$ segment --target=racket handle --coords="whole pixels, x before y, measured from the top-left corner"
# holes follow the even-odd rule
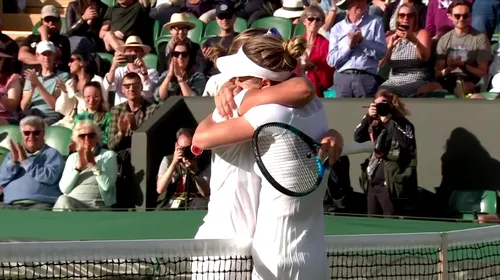
[[[198,156],[202,154],[203,153],[203,149],[201,149],[192,145],[191,147],[191,151],[194,155]]]

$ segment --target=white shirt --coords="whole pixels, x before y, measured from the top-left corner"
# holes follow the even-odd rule
[[[205,86],[204,92],[203,92],[202,96],[208,96],[212,97],[216,96],[222,85],[229,81],[230,79],[231,78],[221,73],[214,75],[210,77]]]
[[[257,221],[252,247],[252,254],[254,258],[254,271],[251,279],[277,279],[284,280],[288,279],[327,280],[327,265],[324,236],[323,200],[326,189],[326,184],[307,196],[298,198],[284,195],[271,186],[262,176],[262,183],[259,202]],[[327,117],[320,100],[316,98],[304,108],[296,109],[274,104],[257,106],[251,109],[244,116],[251,125],[255,128],[270,122],[279,122],[292,125],[314,139],[319,140],[328,129]],[[260,170],[255,166],[256,173],[261,174]],[[283,161],[283,158],[277,158],[276,161]]]
[[[122,91],[122,82],[123,78],[127,73],[131,72],[126,65],[116,69],[115,73],[114,82],[111,84],[108,80],[106,75],[103,82],[103,86],[105,90],[110,91],[115,91],[116,95],[115,96],[114,105],[118,105],[128,100],[127,99]],[[148,68],[148,79],[143,82],[142,96],[147,100],[152,103],[156,103],[153,96],[154,90],[157,85],[159,81],[159,74],[156,69]]]
[[[204,223],[197,232],[195,239],[216,239],[251,238],[255,228],[259,195],[261,182],[259,177],[253,171],[254,158],[252,152],[251,141],[247,142],[218,148],[212,150],[212,155],[210,185],[211,190],[210,201],[208,207],[208,212],[204,219]],[[238,107],[239,107],[246,92],[246,89],[235,97],[235,101]],[[212,116],[213,120],[218,123],[224,121],[215,108]],[[234,116],[238,116],[237,109],[234,112]]]

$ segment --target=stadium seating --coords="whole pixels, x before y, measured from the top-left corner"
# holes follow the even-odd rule
[[[67,29],[67,22],[65,17],[61,17],[61,33],[65,33]],[[32,33],[35,34],[39,34],[38,29],[40,27],[41,23],[39,20],[33,27]]]
[[[273,17],[265,17],[267,18],[262,18],[254,22],[251,26],[253,28],[262,28],[269,29],[274,27],[275,28],[279,31],[283,39],[286,40],[290,39],[292,36],[293,25],[291,20],[285,18]]]
[[[96,53],[100,56],[100,58],[109,62],[110,63],[112,63],[113,59],[113,55],[108,53],[98,52],[100,53]]]
[[[45,138],[46,144],[54,148],[60,152],[62,156],[66,158],[69,154],[69,145],[71,141],[72,130],[68,128],[60,126],[50,126],[46,128],[45,134]]]
[[[220,30],[220,29],[216,21],[217,20],[211,20],[207,25],[203,36],[205,37],[210,36],[215,36],[219,34]],[[245,19],[237,17],[234,24],[234,28],[235,32],[240,33],[245,30],[248,29],[248,23]]]
[[[497,192],[492,190],[459,190],[452,192],[450,199],[449,205],[452,212],[457,215],[461,218],[466,219],[473,219],[475,214],[479,215],[484,214],[497,214]]]
[[[156,41],[155,42],[155,48],[157,53],[159,53],[159,47],[162,43],[166,43],[166,42],[170,41],[171,37],[170,33],[169,35],[165,35],[158,37]]]
[[[147,67],[150,68],[157,69],[158,63],[158,56],[155,54],[148,53],[143,59]]]
[[[295,26],[293,35],[294,37],[296,36],[300,36],[306,33],[306,29],[303,23],[301,22],[300,22]]]
[[[111,7],[115,5],[115,0],[101,0],[101,2],[105,4],[109,7]]]
[[[10,149],[10,143],[9,145],[10,140],[14,140],[13,141],[18,143],[22,143],[22,135],[19,126],[15,125],[1,125],[0,128],[0,147],[7,148],[5,149]]]

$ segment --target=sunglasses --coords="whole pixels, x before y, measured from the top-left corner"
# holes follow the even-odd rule
[[[79,134],[78,137],[79,139],[84,140],[85,138],[92,139],[96,136],[96,133],[92,132],[92,133]]]
[[[49,17],[45,17],[43,20],[43,21],[49,23],[47,22],[51,22],[56,23],[60,21],[60,19],[56,17],[55,17],[47,16]]]
[[[41,132],[42,131],[36,130],[34,131],[23,131],[23,135],[25,136],[29,136],[31,135],[35,136],[39,136]]]
[[[174,26],[176,27],[172,27],[172,29],[178,31],[182,30],[186,30],[186,32],[189,28],[185,26]]]
[[[468,13],[464,13],[466,14],[453,14],[453,16],[456,20],[460,20],[462,17],[465,21],[466,20],[470,17],[470,14]]]
[[[399,13],[398,15],[400,19],[407,18],[414,18],[415,16],[415,14],[413,13]]]
[[[229,14],[222,14],[216,17],[220,20],[229,20],[233,18],[233,15]]]
[[[317,22],[322,22],[322,19],[319,17],[307,17],[307,20],[312,23],[312,22],[316,21]]]
[[[184,58],[187,58],[189,54],[187,53],[189,52],[182,51],[184,52],[174,51],[173,50],[172,55],[173,57],[178,58],[180,56]]]
[[[131,83],[129,84],[122,84],[122,85],[124,88],[129,89],[131,87],[135,89],[139,88],[140,86],[140,84],[138,83]]]
[[[80,59],[78,58],[71,57],[69,61],[71,63],[73,63],[75,61],[80,61]]]

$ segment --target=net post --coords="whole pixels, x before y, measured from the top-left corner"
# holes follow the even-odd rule
[[[439,276],[440,274],[439,280],[447,280],[448,278],[448,233],[446,232],[442,232],[441,234],[440,232],[441,241],[439,253],[439,261],[440,259],[439,266]]]

